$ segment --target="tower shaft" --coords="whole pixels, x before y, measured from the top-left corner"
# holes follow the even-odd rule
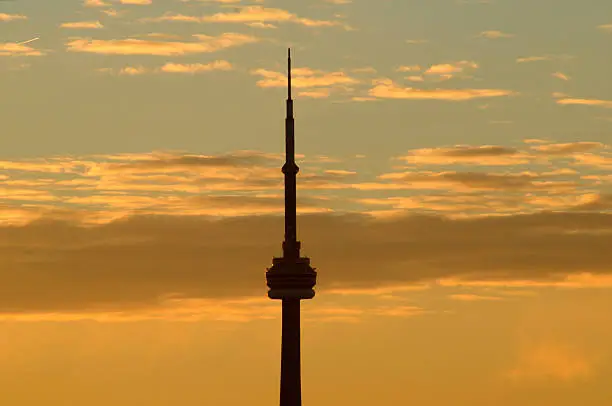
[[[301,370],[300,315],[300,299],[282,299],[282,333],[281,358],[280,406],[301,406]]]

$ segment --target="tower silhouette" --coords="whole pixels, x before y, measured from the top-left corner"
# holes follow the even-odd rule
[[[288,49],[288,97],[286,102],[285,137],[286,159],[282,169],[284,176],[285,198],[285,232],[282,247],[284,256],[273,258],[273,266],[267,270],[266,276],[269,298],[282,300],[282,329],[281,362],[280,406],[301,406],[301,381],[300,320],[300,300],[313,298],[315,294],[316,274],[315,269],[311,267],[309,258],[300,256],[301,243],[297,241],[296,210],[296,176],[300,169],[295,162],[295,144],[293,106],[291,91],[291,50]]]

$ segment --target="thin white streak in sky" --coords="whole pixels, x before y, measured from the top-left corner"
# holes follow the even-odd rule
[[[22,45],[27,44],[40,39],[40,37],[36,37],[34,38],[33,38],[29,40],[18,43],[18,45]]]

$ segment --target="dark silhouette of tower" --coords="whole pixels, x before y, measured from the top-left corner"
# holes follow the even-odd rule
[[[273,258],[273,266],[267,270],[266,276],[269,298],[282,300],[282,330],[281,365],[280,406],[301,406],[300,301],[304,299],[312,299],[315,294],[316,274],[315,269],[311,267],[309,258],[300,256],[301,242],[297,241],[296,222],[296,176],[299,170],[295,162],[295,150],[293,104],[291,93],[291,52],[289,48],[288,57],[288,96],[286,104],[287,112],[285,123],[286,160],[282,168],[285,185],[285,231],[283,245],[283,256],[279,258]]]

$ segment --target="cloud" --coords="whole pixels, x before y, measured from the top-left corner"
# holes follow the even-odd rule
[[[221,70],[225,71],[232,70],[233,66],[228,62],[224,60],[219,60],[206,64],[197,63],[195,64],[187,64],[167,63],[160,68],[161,72],[172,73],[196,73],[207,72],[215,70]]]
[[[322,27],[341,26],[347,29],[351,28],[341,21],[321,20],[316,20],[300,17],[283,9],[273,8],[268,8],[261,6],[246,6],[238,9],[236,12],[223,12],[201,17],[178,14],[167,14],[160,17],[143,19],[146,21],[158,22],[167,21],[226,23],[257,24],[258,28],[272,28],[266,24],[288,22],[302,25],[310,27]]]
[[[594,194],[596,195],[591,195],[589,199],[581,204],[574,206],[574,210],[585,211],[593,211],[595,212],[607,210],[612,210],[612,194]]]
[[[140,66],[132,67],[128,66],[120,69],[118,73],[121,75],[129,75],[133,76],[140,75],[147,73],[175,73],[192,74],[208,72],[217,70],[226,71],[232,70],[233,66],[228,62],[224,60],[219,60],[204,64],[200,63],[188,64],[184,64],[169,62],[158,68],[150,69]],[[102,68],[99,72],[111,74],[115,72],[110,68]]]
[[[122,4],[131,5],[148,5],[152,4],[152,0],[120,0],[121,5]]]
[[[410,212],[442,212],[454,217],[467,217],[491,214],[527,213],[542,209],[569,209],[591,201],[589,197],[608,181],[587,168],[604,169],[612,165],[612,159],[604,148],[596,150],[597,143],[578,143],[570,145],[558,144],[538,145],[546,148],[521,150],[502,146],[463,146],[412,150],[391,162],[394,171],[378,175],[357,173],[341,161],[326,157],[298,158],[304,165],[300,174],[300,187],[307,196],[320,199],[327,195],[319,207],[343,212],[356,210],[377,216],[393,214],[372,206],[387,205],[396,209],[394,215]],[[282,155],[252,151],[241,151],[223,155],[206,155],[163,152],[75,157],[61,157],[0,162],[0,187],[6,187],[5,195],[17,206],[21,205],[39,213],[53,207],[79,209],[86,215],[88,224],[136,213],[189,215],[210,214],[210,210],[193,206],[194,196],[217,194],[266,197],[271,198],[282,191],[282,180],[278,169],[282,164]],[[479,166],[527,165],[530,169],[482,170]],[[135,65],[121,74],[161,73],[160,68],[146,70]],[[32,217],[29,211],[24,218],[13,216],[4,223],[18,224]],[[454,165],[442,170],[416,170],[421,166]],[[346,198],[348,191],[365,195],[355,199]],[[225,212],[224,216],[239,212],[233,209]],[[468,197],[476,191],[487,192]],[[339,196],[329,195],[333,189]],[[457,170],[457,165],[468,167]],[[578,172],[581,167],[586,173]],[[78,192],[78,198],[71,197]],[[353,202],[359,200],[357,207]]]
[[[132,67],[128,66],[121,69],[119,72],[120,75],[127,75],[131,76],[140,75],[146,73],[146,69],[145,68],[141,66],[137,67]]]
[[[112,162],[102,165],[96,165],[90,169],[90,174],[96,175],[106,173],[114,173],[123,172],[127,173],[140,172],[145,173],[159,171],[169,172],[192,171],[198,168],[225,168],[225,170],[232,168],[247,168],[259,165],[272,164],[273,155],[249,151],[243,151],[221,155],[196,155],[188,154],[184,155],[168,154],[161,153],[157,154],[145,154],[135,157],[129,156],[114,156],[106,157]],[[112,161],[122,161],[117,163]]]
[[[369,95],[377,98],[400,99],[425,100],[436,100],[465,101],[480,98],[499,97],[512,95],[515,93],[509,90],[493,89],[426,89],[404,88],[398,86],[391,79],[385,79],[378,82],[374,87],[369,90]]]
[[[111,55],[149,55],[172,56],[213,52],[228,48],[256,42],[259,40],[255,37],[236,33],[225,33],[216,37],[203,35],[196,36],[198,42],[160,41],[143,40],[137,39],[109,40],[75,39],[70,41],[66,44],[68,52],[78,52],[93,53]]]
[[[509,38],[515,36],[512,34],[504,33],[500,31],[496,30],[490,30],[486,31],[480,32],[478,36],[484,38],[490,39]]]
[[[458,145],[460,146],[434,148],[414,149],[409,154],[396,158],[413,164],[440,165],[458,164],[469,165],[508,165],[523,164],[529,162],[529,156],[521,152],[514,148],[509,147],[489,145],[475,146],[470,146]]]
[[[225,4],[232,4],[239,3],[242,1],[240,0],[200,0],[198,1],[205,2],[211,2]],[[255,0],[256,3],[260,3],[264,1],[262,0]],[[190,0],[182,0],[185,2],[192,1]]]
[[[607,108],[612,108],[612,101],[592,99],[570,98],[561,98],[556,100],[556,104],[567,105],[580,105],[593,106]]]
[[[547,54],[543,55],[522,57],[517,58],[516,61],[518,63],[524,63],[541,61],[562,60],[568,60],[574,58],[574,56],[565,54]]]
[[[116,17],[120,15],[120,12],[114,9],[105,9],[107,10],[102,10],[102,14],[103,13],[110,17]]]
[[[574,165],[585,166],[589,166],[594,168],[605,169],[612,169],[612,156],[608,154],[607,155],[588,153],[584,153],[580,154],[575,154],[571,157],[575,160]]]
[[[282,164],[282,154],[268,154],[250,151],[240,151],[230,154],[212,156],[159,152],[151,154],[130,154],[113,156],[67,157],[57,157],[43,160],[1,161],[0,175],[0,188],[5,199],[12,199],[15,205],[24,205],[31,210],[23,215],[6,219],[5,223],[17,224],[28,220],[34,212],[40,213],[50,208],[41,203],[43,199],[55,201],[55,209],[68,207],[81,210],[88,219],[87,223],[97,223],[105,219],[121,217],[132,212],[159,214],[169,213],[189,215],[214,214],[221,216],[241,214],[245,208],[230,206],[225,210],[211,207],[207,209],[197,206],[197,197],[203,194],[214,195],[236,195],[237,200],[241,196],[248,201],[248,197],[255,195],[259,202],[273,202],[275,206],[252,206],[247,213],[275,213],[283,208],[279,201],[274,200],[282,189],[282,177],[279,169]],[[304,161],[318,166],[300,175],[301,190],[315,190],[348,187],[356,173],[346,170],[321,168],[325,163],[338,163],[328,156]],[[311,194],[307,198],[317,202],[316,211],[328,211],[334,202]],[[144,72],[138,67],[131,67],[120,73],[136,75]],[[313,212],[313,208],[299,208]]]
[[[545,144],[549,142],[549,141],[541,139],[530,138],[528,139],[523,139],[523,142],[529,144]]]
[[[599,142],[589,142],[584,141],[580,142],[566,143],[556,144],[552,144],[540,145],[531,147],[532,150],[551,156],[560,155],[562,156],[591,151],[591,150],[596,149],[600,149],[605,147],[605,145]]]
[[[16,43],[10,43],[0,43],[0,56],[41,56],[45,55],[45,52],[31,47],[25,44],[28,42]]]
[[[608,275],[600,274],[596,275],[588,273],[573,273],[560,278],[554,278],[547,280],[518,279],[510,280],[495,280],[491,279],[485,280],[470,280],[451,278],[441,278],[436,281],[437,284],[444,287],[459,287],[482,288],[488,289],[495,288],[513,289],[518,288],[548,288],[571,289],[607,289],[612,288],[612,275]]]
[[[478,64],[472,61],[460,61],[455,63],[435,64],[430,66],[425,72],[425,74],[445,75],[463,72],[467,68],[474,69],[478,68]]]
[[[421,76],[406,76],[405,79],[412,82],[423,82],[426,80]]]
[[[392,207],[392,209],[379,209],[368,212],[378,218],[400,216],[407,212],[418,213],[443,214],[453,218],[466,217],[465,213],[481,213],[470,216],[472,217],[481,216],[485,213],[492,214],[508,214],[525,212],[525,200],[511,194],[489,193],[473,194],[476,189],[457,183],[449,182],[439,178],[428,182],[422,179],[415,185],[404,183],[408,189],[416,190],[423,187],[430,190],[419,189],[424,192],[407,196],[397,196],[385,198],[371,198],[357,199],[357,202],[369,206],[383,206]]]
[[[447,80],[451,79],[455,77],[459,74],[463,73],[467,70],[477,69],[479,66],[476,62],[463,60],[464,61],[457,61],[459,62],[438,64],[431,65],[426,71],[425,69],[424,75],[435,78],[439,80]],[[410,76],[407,80],[416,81],[422,81],[416,78],[422,78],[423,80],[423,76]],[[417,80],[410,80],[415,79]]]
[[[401,72],[412,72],[421,71],[422,69],[420,65],[405,65],[397,68],[396,71]]]
[[[6,22],[18,20],[24,20],[28,19],[28,17],[24,15],[14,14],[0,13],[0,22]]]
[[[105,27],[98,21],[83,21],[81,22],[71,22],[63,23],[59,26],[62,28],[81,29],[99,29]]]
[[[87,7],[109,7],[112,5],[102,0],[85,0],[84,2],[84,6]]]
[[[258,22],[293,22],[309,26],[332,26],[342,24],[335,21],[315,20],[300,18],[296,15],[282,9],[259,7],[261,6],[249,6],[240,9],[238,12],[230,13],[219,13],[209,16],[202,17],[201,21],[208,22],[233,23]]]
[[[586,354],[577,347],[553,341],[544,341],[540,342],[531,342],[523,344],[518,364],[509,372],[509,376],[514,379],[523,380],[557,380],[564,381],[583,380],[588,378],[593,374],[592,360],[587,357]]]
[[[299,89],[319,87],[327,87],[331,86],[356,84],[360,81],[340,71],[332,72],[326,72],[318,70],[314,70],[309,68],[295,68],[292,72],[292,87]],[[287,77],[284,73],[263,69],[257,69],[250,72],[255,75],[264,77],[257,82],[257,86],[264,88],[275,87],[287,87]]]
[[[298,97],[314,98],[316,99],[323,98],[327,98],[331,95],[329,89],[316,89],[318,90],[304,91],[298,92]]]
[[[269,23],[259,22],[253,22],[251,23],[247,23],[247,24],[249,27],[266,29],[275,29],[278,27],[274,25]]]
[[[612,32],[612,24],[605,24],[597,26],[597,28],[601,30],[606,31]]]
[[[503,300],[503,298],[495,296],[485,296],[473,294],[453,294],[448,297],[453,300],[467,302],[486,301],[498,301]]]
[[[283,219],[277,216],[247,216],[222,220],[205,217],[163,216],[159,217],[135,216],[101,226],[85,227],[79,225],[77,213],[65,212],[62,221],[54,220],[54,212],[48,212],[42,219],[20,227],[0,227],[0,274],[4,282],[0,285],[0,304],[4,314],[22,312],[127,311],[136,306],[159,306],[170,296],[179,299],[225,299],[262,294],[266,291],[263,272],[271,263],[271,256],[279,254]],[[453,277],[467,282],[528,280],[546,283],[562,280],[573,273],[590,272],[592,276],[610,276],[611,250],[603,249],[612,243],[612,234],[586,232],[612,229],[612,214],[557,212],[457,220],[436,216],[413,215],[386,221],[358,215],[323,214],[300,216],[299,222],[304,254],[309,255],[320,271],[319,286],[322,294],[327,289],[351,289],[402,286]],[[245,207],[238,199],[221,198],[217,200],[206,197],[195,206]]]
[[[328,289],[325,291],[326,295],[353,296],[368,296],[389,297],[399,293],[418,291],[429,290],[432,286],[429,284],[412,284],[403,286],[399,285],[373,288],[354,288],[344,289],[340,288],[334,289]]]
[[[533,56],[531,57],[520,57],[516,59],[516,62],[519,63],[533,62],[538,61],[543,61],[552,59],[548,56]]]
[[[571,189],[575,188],[576,184],[571,182],[544,182],[540,176],[527,173],[519,174],[504,174],[477,172],[460,172],[451,171],[438,173],[428,172],[417,172],[391,173],[380,175],[379,179],[392,180],[397,183],[405,183],[407,188],[426,189],[469,190],[504,190],[508,191],[519,190],[558,189],[567,187]]]
[[[566,81],[570,80],[570,77],[565,74],[564,74],[560,72],[554,72],[552,75],[553,77]]]
[[[164,22],[168,21],[177,22],[201,22],[201,18],[196,16],[192,16],[180,14],[166,14],[162,16],[154,18],[144,18],[140,21],[147,22]]]
[[[355,96],[351,98],[352,101],[359,102],[364,102],[377,101],[381,100],[374,97],[364,96]]]
[[[149,33],[144,35],[151,38],[176,39],[180,39],[182,38],[180,35],[164,33],[152,32],[154,33]]]

